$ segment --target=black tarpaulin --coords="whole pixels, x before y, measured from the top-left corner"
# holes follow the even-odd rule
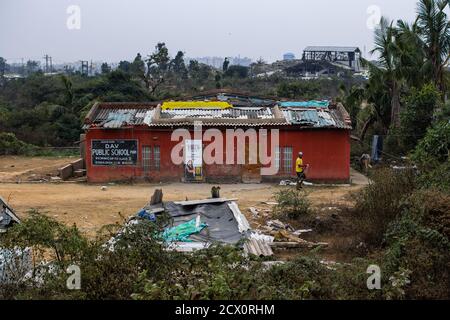
[[[208,226],[201,231],[200,233],[191,235],[190,240],[197,242],[220,242],[234,244],[240,241],[243,235],[239,231],[238,223],[236,220],[232,211],[229,207],[227,202],[221,203],[204,204],[184,206],[173,202],[166,202],[165,205],[166,212],[173,218],[173,227],[189,221],[200,215],[201,222],[206,223]]]

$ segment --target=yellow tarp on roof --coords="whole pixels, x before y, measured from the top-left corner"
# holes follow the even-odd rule
[[[225,109],[232,108],[232,105],[230,103],[221,101],[171,101],[167,102],[163,102],[162,107],[161,105],[162,110],[173,109],[203,109],[201,108],[208,109]]]

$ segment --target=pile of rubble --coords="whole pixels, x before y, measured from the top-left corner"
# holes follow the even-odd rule
[[[313,229],[301,229],[297,230],[287,223],[283,223],[282,221],[276,219],[266,221],[265,225],[261,226],[258,230],[254,230],[259,234],[264,235],[268,237],[272,237],[273,241],[270,245],[273,247],[296,248],[311,248],[319,246],[327,246],[329,243],[316,243],[307,241],[301,238],[302,235],[313,232]],[[254,207],[250,207],[249,209],[254,219],[263,218],[271,215],[271,209],[258,209]]]

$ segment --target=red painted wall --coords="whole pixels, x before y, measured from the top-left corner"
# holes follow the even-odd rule
[[[146,178],[152,181],[181,181],[184,174],[183,165],[173,165],[171,158],[171,150],[178,143],[171,141],[171,130],[159,130],[147,128],[126,128],[122,129],[89,129],[86,135],[86,161],[88,181],[93,183],[97,182],[118,181],[140,179]],[[308,175],[308,180],[325,181],[334,181],[345,182],[350,180],[350,133],[346,130],[289,130],[280,128],[280,147],[293,147],[293,165],[299,151],[304,152],[304,164],[310,164]],[[91,143],[92,139],[138,139],[138,161],[136,166],[93,166],[91,159]],[[207,181],[240,182],[244,167],[241,165],[205,165],[203,171]],[[144,146],[160,146],[160,171],[152,170],[146,175],[142,168],[142,148]],[[281,173],[274,177],[263,177],[263,180],[278,180],[285,177],[295,176],[294,166],[289,174]]]

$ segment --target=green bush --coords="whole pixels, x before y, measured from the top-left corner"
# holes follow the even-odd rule
[[[37,147],[26,143],[16,138],[16,136],[12,133],[1,132],[0,135],[0,155],[26,155],[31,154],[36,151]]]
[[[420,172],[418,182],[421,186],[426,188],[430,187],[434,187],[444,191],[450,191],[450,185],[450,123],[448,119],[446,120],[441,120],[428,130],[424,138],[419,142],[412,155],[413,161],[418,165]]]
[[[449,295],[448,286],[450,282],[450,199],[449,195],[435,190],[415,191],[404,203],[402,213],[397,219],[390,224],[385,236],[387,249],[384,255],[384,269],[387,274],[395,275],[403,272],[409,274],[409,283],[405,283],[403,290],[394,290],[393,298],[420,299],[448,299]]]
[[[278,203],[275,208],[275,212],[280,216],[295,219],[301,216],[309,213],[310,209],[310,203],[307,197],[307,193],[301,190],[297,190],[294,188],[283,188],[283,189],[275,193],[274,197],[277,203]]]
[[[355,218],[357,222],[356,228],[367,243],[375,246],[380,245],[388,225],[397,217],[401,203],[415,188],[415,173],[411,170],[396,172],[387,168],[383,168],[375,171],[371,178],[370,184],[357,194],[355,194],[356,200],[356,204],[355,208],[356,214]]]

